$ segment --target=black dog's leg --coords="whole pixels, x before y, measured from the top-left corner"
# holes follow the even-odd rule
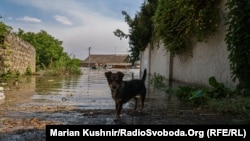
[[[146,95],[147,94],[143,94],[142,96],[141,94],[141,104],[140,111],[141,113],[144,107],[144,102]]]
[[[136,97],[133,99],[135,100],[134,107],[134,111],[136,112],[138,102],[138,98]]]
[[[115,117],[115,119],[116,121],[119,117],[117,113],[118,113],[118,103],[115,103],[115,114],[116,112]]]
[[[120,103],[116,103],[116,115],[115,119],[118,120],[120,117],[120,115],[122,107],[122,103],[118,102]]]

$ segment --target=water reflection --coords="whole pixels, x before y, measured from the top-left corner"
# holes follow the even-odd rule
[[[90,70],[87,68],[82,68],[83,75],[56,76],[33,76],[27,78],[21,82],[19,86],[14,86],[10,88],[11,90],[6,92],[6,97],[5,104],[12,104],[23,103],[18,105],[27,106],[73,106],[77,108],[92,109],[114,109],[114,103],[104,74],[105,70]],[[166,93],[153,90],[148,87],[145,107],[155,108],[158,107],[162,108],[171,107],[168,105],[166,105],[167,98]],[[138,79],[140,70],[138,69],[111,69],[109,70],[115,72],[119,70],[125,73],[124,80],[132,79],[132,75],[136,79]],[[131,108],[133,105],[133,100],[132,102],[125,104],[123,108]],[[150,100],[150,104],[148,103]]]
[[[80,108],[97,109],[114,109],[114,103],[111,98],[110,91],[108,87],[106,79],[104,75],[105,70],[90,70],[87,68],[82,69],[83,74],[81,75],[70,76],[56,77],[37,77],[36,79],[35,94],[32,96],[33,102],[29,104],[38,105],[44,104],[49,105],[68,105],[75,106]],[[134,74],[134,78],[139,77],[139,69],[128,69],[124,70],[120,70],[126,74],[124,79],[131,79],[132,74]],[[110,70],[113,71],[119,71],[117,70]]]

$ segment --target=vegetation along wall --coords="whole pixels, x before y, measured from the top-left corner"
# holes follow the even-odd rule
[[[222,32],[212,38],[206,43],[198,43],[193,47],[192,54],[187,52],[180,55],[174,56],[172,62],[172,69],[171,66],[171,61],[169,52],[164,51],[164,46],[162,43],[159,48],[155,47],[153,49],[147,48],[145,51],[141,52],[141,67],[149,69],[150,80],[155,76],[153,75],[158,75],[162,76],[167,80],[172,76],[173,80],[189,84],[193,84],[209,86],[208,78],[213,76],[220,82],[222,82],[229,87],[233,88],[237,85],[232,80],[230,72],[230,67],[228,57],[228,52],[226,49],[226,45],[221,36]]]
[[[173,80],[189,84],[209,86],[209,78],[213,76],[217,79],[218,82],[222,82],[227,86],[231,88],[235,88],[236,84],[231,78],[230,69],[230,63],[228,57],[229,53],[227,50],[227,46],[224,40],[226,32],[225,27],[222,23],[217,33],[213,36],[208,39],[207,42],[197,42],[192,46],[192,50],[184,52],[180,54],[174,56],[172,60],[169,52],[164,49],[164,44],[162,43],[158,44],[154,44],[154,48],[146,47],[148,48],[141,53],[141,67],[145,69],[145,67],[149,69],[149,75],[151,80],[155,76],[153,75],[158,75],[163,76],[167,81],[171,76]]]

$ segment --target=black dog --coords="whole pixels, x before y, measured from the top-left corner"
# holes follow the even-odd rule
[[[137,108],[137,104],[138,98],[137,96],[140,96],[141,104],[141,106],[140,111],[142,112],[144,106],[144,102],[146,95],[146,88],[144,82],[145,82],[147,70],[145,69],[141,80],[137,79],[132,80],[128,81],[123,81],[124,73],[123,73],[119,71],[116,73],[112,73],[111,71],[105,72],[105,75],[107,79],[108,83],[109,86],[111,91],[112,97],[115,102],[116,118],[116,120],[119,119],[122,107],[123,104],[127,102],[131,99],[133,98],[135,99],[135,103],[134,110],[138,109]]]

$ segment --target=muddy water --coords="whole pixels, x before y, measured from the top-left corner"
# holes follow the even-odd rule
[[[36,118],[48,118],[50,113],[54,114],[57,113],[57,116],[61,116],[60,123],[70,123],[71,121],[64,118],[65,114],[59,111],[86,110],[109,110],[109,115],[110,119],[107,119],[107,124],[113,121],[114,109],[114,102],[111,97],[110,91],[108,87],[106,79],[104,75],[105,70],[90,70],[86,68],[82,68],[82,75],[70,76],[60,76],[62,77],[54,76],[35,76],[29,77],[22,79],[17,83],[4,84],[6,100],[0,100],[0,116],[3,123],[9,120],[14,120]],[[127,80],[134,78],[139,78],[139,69],[128,69],[124,70],[118,69],[111,69],[109,70],[115,72],[119,70],[125,73],[124,79]],[[126,103],[123,108],[126,109],[130,109],[133,103]],[[152,101],[158,97],[151,96]],[[95,124],[99,124],[99,120],[93,122],[96,122]],[[94,123],[91,121],[86,121],[86,123]],[[148,94],[147,102],[150,97]],[[149,104],[153,107],[154,104]],[[103,123],[101,120],[100,122],[102,125]],[[92,112],[88,112],[91,113],[96,114]],[[50,112],[47,114],[45,113]]]
[[[88,69],[83,69],[83,75],[77,76],[53,77],[46,77],[36,78],[36,82],[35,93],[32,97],[33,101],[30,105],[42,105],[65,106],[73,106],[77,108],[90,109],[109,109],[113,106],[113,102],[110,98],[109,90],[107,86],[106,81],[104,77],[104,71],[93,70],[89,71]]]
[[[105,70],[90,70],[86,68],[82,68],[83,75],[77,76],[52,77],[44,77],[36,78],[36,84],[34,89],[34,93],[31,98],[32,100],[31,102],[24,105],[31,106],[33,105],[38,106],[49,106],[47,105],[56,106],[71,106],[78,109],[114,109],[114,103],[111,97],[110,91],[107,84],[107,81],[104,75]],[[139,69],[128,69],[126,70],[118,70],[123,71],[125,75],[124,79],[131,79],[133,73],[135,78],[139,78]],[[119,71],[114,69],[113,70],[109,70],[114,72]],[[127,108],[126,104],[124,108]]]
[[[35,76],[27,78],[23,80],[17,85],[12,84],[5,86],[5,91],[6,99],[3,101],[1,101],[1,104],[6,105],[14,105],[18,103],[20,104],[19,106],[27,107],[42,106],[74,106],[75,108],[86,109],[113,109],[114,104],[111,98],[106,79],[104,75],[105,70],[90,70],[86,68],[82,68],[83,75],[69,76],[41,76]],[[139,77],[139,69],[132,69],[130,70],[120,70],[126,74],[124,79],[131,79],[133,73],[135,78]],[[110,71],[118,71],[114,69]]]
[[[12,83],[4,86],[6,99],[0,102],[0,140],[21,140],[30,140],[37,139],[35,141],[44,140],[45,136],[45,125],[50,124],[74,124],[78,125],[87,124],[99,124],[103,125],[116,124],[190,124],[245,124],[242,120],[235,115],[222,115],[188,107],[180,103],[176,97],[168,95],[163,91],[153,89],[148,80],[146,84],[148,91],[145,103],[145,108],[143,113],[138,113],[131,110],[133,106],[133,101],[125,104],[119,121],[114,122],[114,104],[104,74],[105,70],[91,70],[84,68],[82,69],[83,74],[78,76],[47,77],[45,76],[34,76],[23,79],[18,83]],[[131,79],[132,75],[135,78],[139,78],[139,69],[128,69],[124,70],[120,70],[126,74],[124,78],[126,80]],[[114,72],[118,70],[110,70]]]
[[[14,116],[12,115],[21,116],[26,115],[19,112],[21,111],[27,111],[31,112],[38,111],[45,112],[49,110],[61,109],[72,110],[111,110],[114,114],[114,102],[111,97],[110,91],[108,87],[106,79],[104,75],[105,70],[90,70],[87,68],[82,68],[82,75],[70,76],[49,76],[34,76],[23,79],[17,84],[15,83],[5,86],[5,93],[6,99],[0,102],[1,105],[2,115],[9,116],[7,115]],[[181,104],[177,98],[169,95],[163,91],[154,89],[152,87],[150,83],[148,78],[146,82],[147,90],[147,94],[145,104],[145,110],[157,112],[167,112],[168,116],[177,114],[181,115],[185,115],[186,112],[190,113],[196,113],[194,112],[200,109],[194,109]],[[139,74],[139,69],[111,69],[110,71],[116,72],[117,71],[121,71],[125,73],[124,79],[129,81],[132,77],[136,79],[140,77]],[[123,106],[124,111],[131,109],[133,106],[133,101],[131,101]],[[187,124],[195,122],[199,123],[199,121],[191,121],[183,121]],[[206,113],[204,115],[214,115],[216,114]],[[113,115],[110,115],[110,118],[113,118]],[[8,109],[10,111],[3,111]],[[126,114],[122,115],[126,117]]]

